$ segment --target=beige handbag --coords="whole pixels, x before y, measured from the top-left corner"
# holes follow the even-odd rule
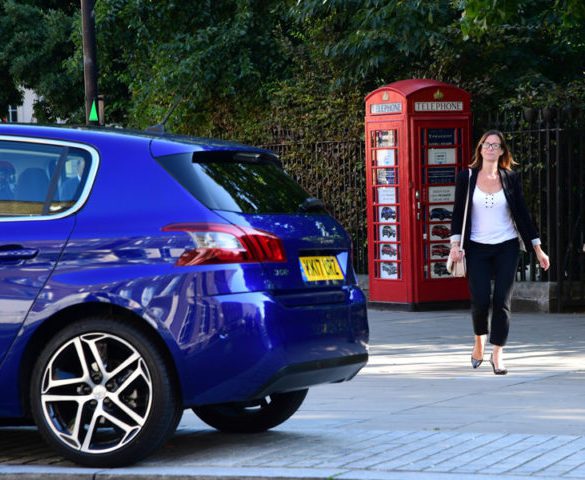
[[[464,255],[460,260],[453,262],[450,257],[447,261],[447,269],[451,274],[452,277],[466,277],[466,260]]]
[[[450,255],[449,255],[446,266],[447,270],[451,275],[453,277],[466,277],[466,263],[465,252],[463,248],[464,239],[467,216],[468,212],[469,196],[469,191],[471,176],[471,169],[469,169],[469,177],[464,214],[460,247],[460,250],[463,254],[461,260],[453,262]]]

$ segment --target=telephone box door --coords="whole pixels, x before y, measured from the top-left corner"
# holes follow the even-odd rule
[[[445,300],[445,290],[463,292],[462,299],[467,297],[466,279],[452,278],[445,267],[450,248],[451,224],[455,195],[456,176],[465,167],[470,156],[468,137],[470,125],[468,120],[444,120],[439,124],[435,121],[415,120],[412,127],[414,144],[412,148],[415,159],[413,166],[416,171],[412,172],[417,188],[415,192],[416,212],[414,230],[414,254],[417,259],[413,262],[414,268],[415,302],[423,300],[429,302]]]

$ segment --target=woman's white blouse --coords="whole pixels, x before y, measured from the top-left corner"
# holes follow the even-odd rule
[[[472,201],[473,203],[471,229],[471,241],[487,244],[497,244],[518,237],[518,233],[514,225],[506,198],[502,189],[495,193],[489,194],[482,191],[476,186],[474,190]]]

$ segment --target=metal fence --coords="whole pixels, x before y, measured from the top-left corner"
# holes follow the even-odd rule
[[[516,169],[521,172],[526,200],[539,229],[546,251],[550,254],[552,266],[548,273],[537,268],[532,254],[522,257],[518,275],[518,281],[532,281],[555,282],[558,310],[585,306],[585,183],[585,115],[565,110],[524,112],[520,110],[496,115],[476,115],[474,122],[474,143],[486,129],[496,128],[504,132],[518,165]],[[323,200],[332,214],[340,221],[352,236],[354,249],[354,264],[358,273],[367,273],[366,197],[364,141],[359,139],[335,142],[304,143],[301,139],[296,138],[282,143],[263,145],[279,154],[287,171],[311,194]]]
[[[585,117],[568,109],[530,110],[509,112],[505,114],[477,116],[475,123],[476,140],[484,129],[497,128],[504,133],[515,158],[519,164],[516,169],[521,172],[526,200],[539,229],[544,246],[551,258],[551,269],[546,273],[535,267],[536,262],[532,255],[524,255],[519,270],[519,280],[554,282],[556,290],[557,310],[585,306],[585,254],[583,250],[585,242]]]
[[[293,176],[310,194],[322,200],[331,214],[340,221],[352,238],[353,245],[354,265],[358,273],[367,273],[366,195],[364,155],[364,144],[361,139],[344,141],[307,143],[298,141],[267,145],[263,145],[279,155],[287,172]]]

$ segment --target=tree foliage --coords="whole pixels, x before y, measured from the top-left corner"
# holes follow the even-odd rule
[[[363,122],[363,97],[375,87],[401,79],[427,77],[457,84],[471,92],[475,108],[494,109],[529,103],[536,106],[584,103],[585,94],[585,5],[579,0],[256,0],[97,0],[95,6],[98,52],[99,89],[106,97],[107,122],[141,128],[161,122],[174,105],[167,127],[176,132],[230,138],[265,144],[272,138],[344,138],[360,136]],[[21,86],[34,89],[43,99],[37,106],[37,115],[41,120],[67,119],[74,122],[83,120],[83,66],[79,2],[62,0],[0,0],[0,108],[19,102]]]
[[[0,4],[0,65],[4,79],[1,97],[3,102],[14,102],[14,93],[23,87],[33,89],[44,99],[37,107],[37,116],[42,119],[53,120],[59,117],[68,118],[73,116],[83,98],[80,88],[84,71],[68,66],[69,62],[74,53],[74,45],[72,41],[74,20],[79,15],[77,2],[52,0],[32,1],[2,0]],[[4,98],[7,92],[9,98]]]
[[[310,37],[321,45],[323,54],[338,66],[338,71],[348,72],[337,80],[360,83],[366,92],[382,84],[405,78],[427,77],[454,83],[470,91],[476,104],[490,109],[513,103],[532,102],[536,96],[540,102],[565,102],[579,100],[565,96],[569,85],[578,93],[583,84],[585,67],[585,21],[581,0],[550,1],[546,0],[472,0],[449,1],[397,0],[393,1],[371,0],[349,2],[342,0],[305,0],[296,7],[302,21],[318,18],[307,31]]]
[[[585,3],[579,0],[466,0],[460,23],[463,36],[471,44],[487,45],[490,55],[495,55],[499,64],[506,65],[504,75],[499,76],[503,81],[496,84],[498,93],[505,103],[514,105],[547,106],[562,106],[570,104],[583,104],[585,100]]]
[[[188,2],[177,2],[173,0],[143,1],[101,0],[97,6],[98,42],[106,48],[100,52],[100,67],[103,77],[107,72],[112,91],[122,91],[132,99],[125,108],[119,108],[118,118],[138,127],[144,127],[161,121],[170,107],[177,102],[177,109],[169,121],[170,127],[188,133],[201,133],[210,129],[224,136],[234,128],[233,119],[257,115],[258,106],[266,103],[268,90],[275,81],[285,76],[288,63],[281,51],[279,37],[282,23],[284,3],[276,0],[254,0],[244,1],[222,0],[199,0]]]

